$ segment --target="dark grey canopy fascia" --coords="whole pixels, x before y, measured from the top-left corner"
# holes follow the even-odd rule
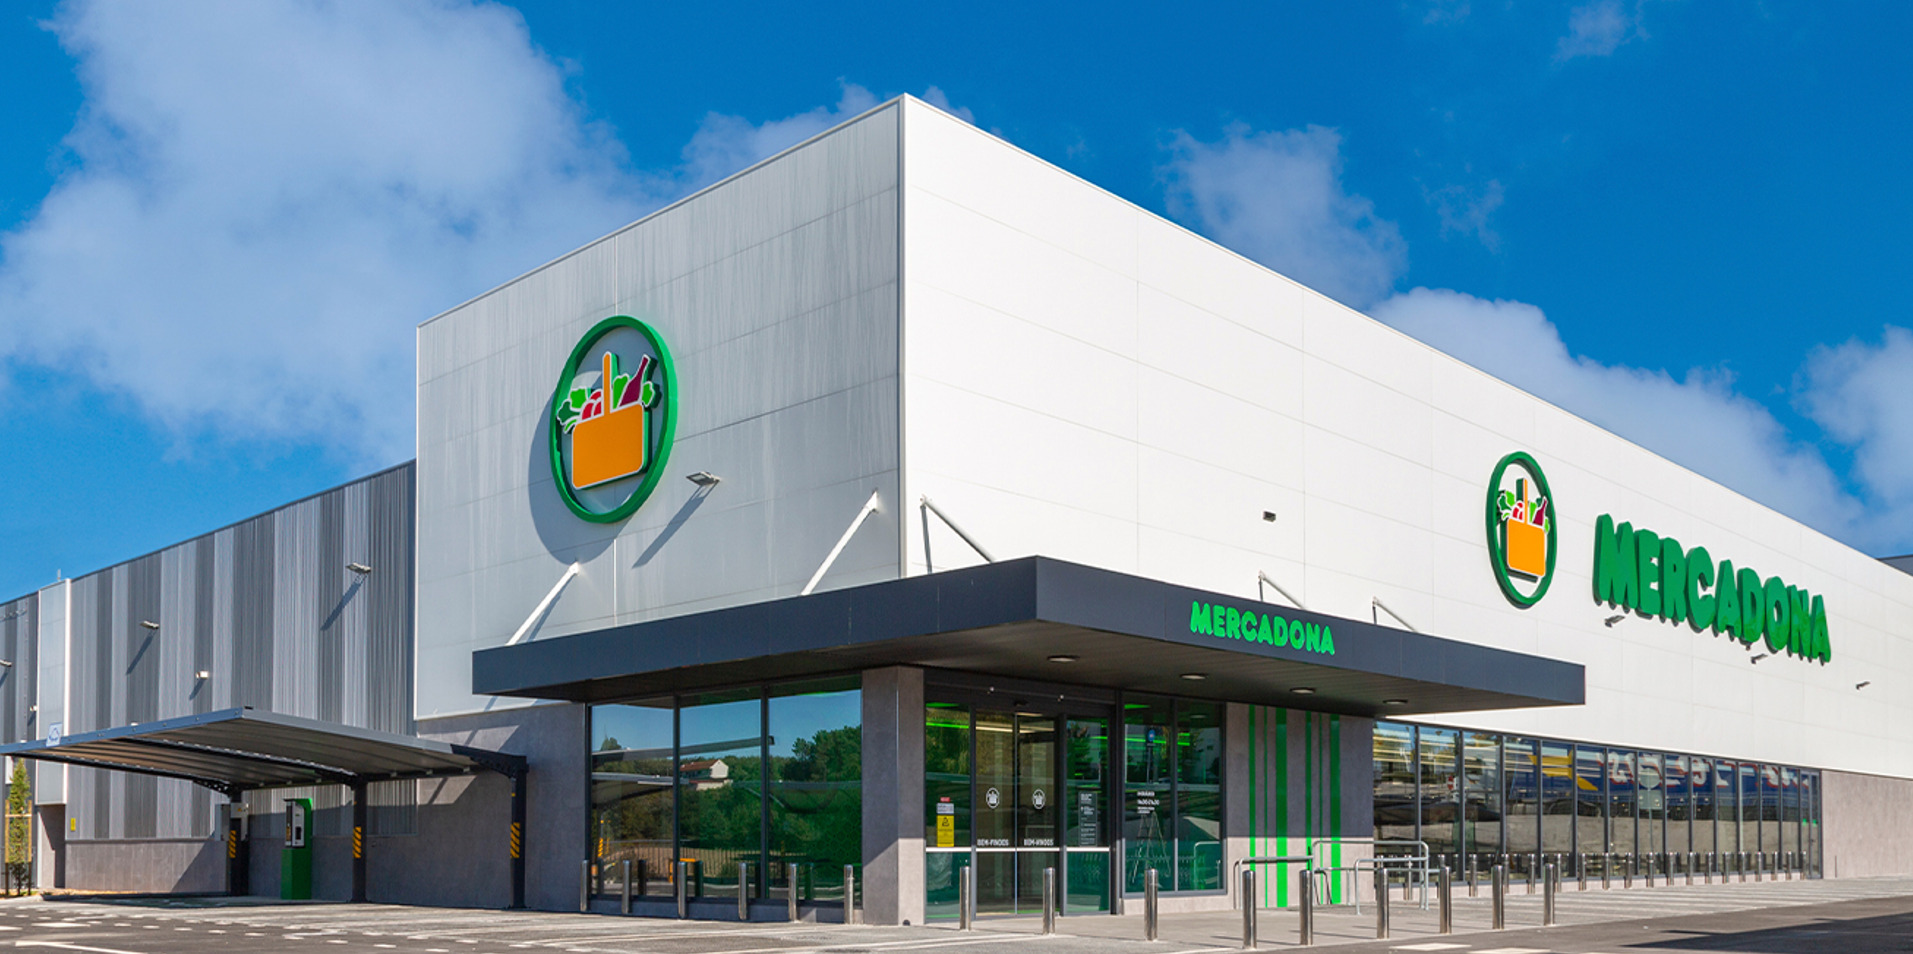
[[[1042,557],[1026,558],[640,623],[476,652],[472,660],[475,693],[583,702],[597,702],[749,682],[902,665],[1371,716],[1582,704],[1585,672],[1579,664],[1508,651],[1163,582]],[[1197,603],[1274,617],[1332,631],[1334,654],[1195,632],[1190,618]]]

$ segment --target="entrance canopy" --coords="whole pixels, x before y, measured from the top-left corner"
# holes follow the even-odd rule
[[[506,775],[513,782],[509,843],[512,908],[524,906],[523,844],[526,760],[521,756],[245,708],[231,709],[0,747],[3,755],[187,780],[222,792],[235,799],[248,790],[331,784],[347,785],[353,789],[352,900],[366,901],[365,837],[368,786],[370,782],[449,776],[491,771]],[[230,891],[243,894],[247,882],[245,854],[239,848],[237,818],[228,827],[228,877]]]
[[[903,665],[1369,716],[1582,704],[1585,672],[1579,664],[1472,644],[1237,596],[1210,592],[1040,556],[665,619],[481,651],[472,657],[475,693],[591,702],[765,680]]]
[[[236,708],[68,736],[0,746],[0,754],[184,779],[235,796],[247,790],[325,784],[360,785],[375,781],[467,774],[486,769],[517,778],[525,770],[524,757],[244,708]]]

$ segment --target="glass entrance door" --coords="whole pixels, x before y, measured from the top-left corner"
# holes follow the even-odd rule
[[[995,711],[978,708],[974,716],[976,754],[974,822],[977,876],[977,909],[979,913],[1025,913],[1040,911],[1043,869],[1058,866],[1058,786],[1058,718],[1049,714]]]

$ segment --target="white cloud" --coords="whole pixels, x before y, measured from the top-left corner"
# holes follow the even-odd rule
[[[35,362],[83,375],[122,402],[115,411],[143,415],[172,430],[184,446],[197,436],[278,446],[314,442],[361,466],[411,455],[415,325],[429,316],[876,104],[868,90],[844,83],[838,104],[759,124],[715,113],[706,117],[674,170],[634,171],[612,131],[592,122],[565,89],[566,73],[533,45],[521,16],[502,6],[458,0],[344,4],[288,0],[172,5],[80,2],[64,7],[50,26],[77,61],[85,105],[66,143],[72,164],[27,223],[0,238],[0,360]]]
[[[1498,180],[1490,180],[1479,188],[1454,183],[1435,190],[1424,190],[1424,198],[1435,207],[1439,218],[1441,235],[1446,238],[1452,235],[1471,236],[1477,239],[1491,252],[1499,252],[1500,235],[1491,226],[1490,219],[1505,201],[1505,190]]]
[[[1792,437],[1785,426],[1764,406],[1735,391],[1732,376],[1717,370],[1689,369],[1678,377],[1665,371],[1607,364],[1570,353],[1558,330],[1537,306],[1515,301],[1485,300],[1455,291],[1416,288],[1373,307],[1371,315],[1466,362],[1812,526],[1861,547],[1905,546],[1909,536],[1905,526],[1867,513],[1861,500],[1847,489],[1817,449]],[[1855,440],[1867,447],[1877,434],[1897,427],[1900,442],[1894,464],[1901,491],[1913,491],[1913,416],[1889,385],[1896,370],[1902,380],[1913,371],[1913,337],[1902,334],[1890,349],[1838,350],[1824,354],[1819,366],[1837,401],[1826,405],[1829,418],[1850,423]]]
[[[1206,143],[1179,132],[1172,142],[1170,159],[1164,168],[1170,213],[1217,241],[1353,307],[1362,307],[1388,294],[1406,267],[1406,248],[1396,225],[1376,215],[1372,201],[1346,191],[1341,180],[1340,134],[1317,125],[1295,130],[1257,133],[1240,124],[1229,126],[1220,142]]]
[[[1644,35],[1640,29],[1640,13],[1638,5],[1630,11],[1620,0],[1595,0],[1570,9],[1569,17],[1569,33],[1558,40],[1555,58],[1557,62],[1585,56],[1610,56],[1624,43]]]
[[[1913,514],[1913,396],[1913,332],[1903,327],[1886,327],[1878,346],[1855,339],[1837,346],[1819,348],[1810,356],[1802,372],[1799,406],[1833,439],[1853,449],[1855,471],[1874,499],[1874,519],[1904,524]],[[1899,547],[1913,547],[1913,535],[1902,531]]]

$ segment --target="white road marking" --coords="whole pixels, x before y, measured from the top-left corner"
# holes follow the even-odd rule
[[[1391,950],[1412,951],[1435,951],[1458,950],[1466,949],[1469,945],[1444,942],[1429,942],[1420,944],[1402,945]]]
[[[120,950],[49,941],[16,941],[15,947],[40,947],[85,952],[93,954],[141,954],[141,952],[132,952]]]

